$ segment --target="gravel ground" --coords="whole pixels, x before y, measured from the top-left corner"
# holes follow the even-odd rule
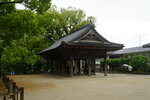
[[[47,74],[29,75],[23,75],[9,76],[17,82],[17,85],[22,86],[25,88],[25,100],[150,100],[150,75],[139,75],[119,74],[109,74],[105,78],[103,75],[105,74],[98,73],[97,75],[91,76],[83,76],[67,77],[63,77],[52,75]]]

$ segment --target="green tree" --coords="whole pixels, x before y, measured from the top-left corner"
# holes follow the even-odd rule
[[[51,7],[51,0],[21,0],[23,1],[23,5],[26,5],[24,6],[32,10],[33,11],[35,11],[41,14],[46,11]]]
[[[147,62],[148,64],[148,57],[147,57],[143,55],[136,55],[132,57],[130,63],[130,64],[133,68],[133,70],[139,72],[143,72],[147,71],[148,67]]]
[[[94,17],[90,16],[86,16],[86,15],[83,10],[70,7],[69,7],[66,9],[62,8],[61,11],[61,13],[63,17],[66,21],[66,26],[65,27],[66,31],[65,29],[66,34],[70,33],[70,32],[74,31],[80,27],[81,27],[89,23],[95,23],[96,19]]]
[[[2,17],[0,20],[0,39],[4,44],[8,44],[13,40],[19,39],[24,37],[26,35],[33,36],[38,34],[42,32],[41,31],[39,25],[38,25],[39,23],[36,17],[37,15],[33,12],[29,10],[20,10],[22,11],[13,12],[15,13],[7,14],[7,15]]]
[[[54,42],[59,38],[71,32],[80,27],[93,21],[94,23],[95,19],[94,17],[86,17],[85,13],[82,10],[73,8],[63,9],[60,11],[58,10],[54,7],[53,7],[47,11],[43,10],[43,12],[41,13],[36,13],[35,11],[27,10],[17,10],[6,15],[1,17],[0,22],[0,45],[1,53],[0,51],[1,57],[0,55],[1,60],[1,64],[6,71],[9,71],[14,70],[20,73],[22,71],[27,71],[28,66],[30,66],[39,61],[40,61],[40,58],[36,53],[52,44]]]
[[[16,3],[12,4],[1,4],[0,7],[0,17],[5,15],[9,13],[15,12],[16,11],[15,4]],[[1,2],[10,2],[12,0],[1,0]]]
[[[18,73],[26,73],[28,68],[29,67],[36,62],[39,58],[39,56],[38,56],[34,53],[31,52],[33,51],[29,51],[26,47],[22,46],[18,46],[14,43],[12,43],[12,46],[5,47],[4,50],[1,60],[3,68],[3,70],[8,71],[14,71]]]

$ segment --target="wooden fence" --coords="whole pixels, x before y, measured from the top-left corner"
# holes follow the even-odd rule
[[[14,81],[9,79],[9,77],[8,77],[3,74],[1,74],[2,80],[4,84],[5,89],[6,87],[7,92],[3,94],[0,94],[0,95],[3,99],[4,100],[24,100],[24,88],[23,87],[19,88]]]

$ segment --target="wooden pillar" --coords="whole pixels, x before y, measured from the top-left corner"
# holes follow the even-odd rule
[[[96,71],[95,62],[95,58],[93,61],[94,66],[93,64],[94,70],[94,75],[96,75]]]
[[[59,65],[57,71],[58,69],[58,74],[60,74],[61,70],[60,70],[62,66],[62,62],[63,61],[59,60]]]
[[[70,69],[70,75],[73,76],[73,66],[71,64]]]
[[[67,67],[66,65],[66,75],[70,75],[70,71],[69,60],[67,60],[66,63]]]
[[[47,67],[49,71],[49,60],[47,60]]]
[[[61,71],[60,70],[60,69],[62,66],[61,60],[58,60],[57,72],[59,75]]]
[[[71,58],[72,64],[70,67],[70,75],[73,76],[73,72],[74,60],[75,59]]]
[[[107,76],[107,54],[104,59],[104,76]]]
[[[88,74],[90,77],[91,73],[91,62],[89,58],[88,60]]]
[[[16,83],[14,81],[12,85],[13,85],[13,92],[11,93],[16,93]],[[16,100],[16,95],[14,95],[16,94],[12,95],[12,100]]]
[[[6,100],[6,96],[3,96],[3,100]]]
[[[74,71],[74,75],[80,74],[79,73],[79,68],[78,61],[80,60],[77,59],[72,60],[74,61],[74,66],[73,64],[74,69],[73,67]]]
[[[56,74],[58,74],[58,72],[59,60],[56,60]]]
[[[81,72],[81,70],[80,67],[81,69],[80,64],[80,58],[78,61],[78,73],[80,76]]]
[[[66,75],[67,69],[66,59],[65,61],[64,59],[64,75]]]
[[[22,86],[20,89],[21,93],[20,91],[20,100],[24,100],[24,88]]]
[[[62,60],[62,65],[63,65],[61,69],[62,74],[64,75],[65,73],[65,69],[66,65],[65,64],[65,60]]]
[[[53,65],[53,60],[51,60],[51,73],[53,73],[53,69],[54,63]]]
[[[57,60],[56,69],[56,74],[60,74],[59,73],[60,61],[61,60]]]

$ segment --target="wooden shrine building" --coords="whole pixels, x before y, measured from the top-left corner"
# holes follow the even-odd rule
[[[123,48],[123,44],[119,44],[110,42],[100,35],[95,29],[93,25],[91,23],[77,30],[76,31],[66,35],[61,38],[49,47],[45,49],[38,53],[40,55],[45,58],[45,59],[51,63],[50,69],[51,71],[57,73],[55,74],[70,75],[72,76],[75,75],[85,74],[90,75],[95,74],[95,59],[102,58],[106,59],[105,60],[105,75],[107,75],[106,63],[107,53],[108,51],[112,51],[116,50],[121,49]]]

